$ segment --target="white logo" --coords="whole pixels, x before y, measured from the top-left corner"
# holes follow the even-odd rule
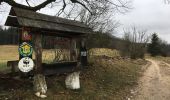
[[[20,70],[20,71],[24,72],[28,72],[32,70],[34,66],[34,63],[32,59],[28,57],[25,57],[23,58],[19,61],[18,66]]]
[[[82,50],[81,55],[82,56],[87,56],[87,52],[85,51],[83,52]]]

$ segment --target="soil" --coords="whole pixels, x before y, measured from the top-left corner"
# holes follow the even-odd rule
[[[139,84],[136,89],[135,88],[136,93],[133,99],[134,100],[170,100],[170,65],[164,62],[151,59],[147,59],[147,60],[152,63],[151,64],[144,73],[143,77],[139,80]]]
[[[28,88],[32,86],[32,84],[30,80],[31,79],[22,79],[18,77],[20,76],[16,77],[11,77],[11,75],[9,74],[0,73],[0,91],[6,91],[15,89],[19,89],[25,87],[23,88]]]

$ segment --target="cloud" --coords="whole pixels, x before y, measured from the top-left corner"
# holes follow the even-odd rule
[[[122,23],[122,26],[117,30],[122,31],[123,28],[128,28],[135,25],[138,26],[143,29],[147,29],[149,33],[150,32],[158,32],[160,36],[160,37],[164,39],[170,43],[170,39],[167,38],[170,38],[170,19],[169,21],[170,15],[170,5],[165,4],[164,1],[165,0],[134,0],[133,7],[134,5],[134,9],[131,12],[126,14],[127,15],[120,15],[116,17],[119,21],[120,19],[120,23]]]

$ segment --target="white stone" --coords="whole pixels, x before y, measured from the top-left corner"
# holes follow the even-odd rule
[[[66,84],[66,88],[71,89],[79,89],[80,87],[80,83],[79,76],[80,72],[74,72],[70,74],[66,77],[65,84]]]

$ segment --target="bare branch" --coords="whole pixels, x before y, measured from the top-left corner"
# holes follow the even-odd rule
[[[57,16],[61,16],[60,15],[64,10],[66,6],[66,4],[65,0],[63,0],[63,6],[59,11],[57,15]]]
[[[54,2],[56,0],[47,0],[40,4],[34,7],[31,7],[17,3],[13,0],[1,0],[0,3],[3,2],[4,2],[14,7],[17,7],[30,10],[34,11],[41,10],[39,9],[43,8],[50,3]]]
[[[92,14],[91,10],[84,4],[83,3],[78,1],[79,0],[71,0],[72,3],[77,3],[81,5],[86,9]],[[88,0],[86,0],[86,1],[87,1]]]
[[[28,1],[29,0],[26,0],[26,4],[27,3],[29,7],[31,7]]]

